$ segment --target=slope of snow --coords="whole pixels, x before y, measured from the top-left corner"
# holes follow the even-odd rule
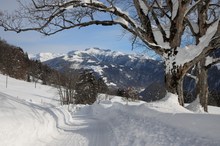
[[[73,120],[71,116],[66,107],[61,107],[59,103],[59,98],[56,89],[50,87],[37,84],[37,88],[35,88],[33,83],[29,83],[9,78],[8,83],[8,88],[5,88],[5,76],[0,74],[0,130],[0,145],[3,146],[55,146],[55,144],[62,146],[69,146],[67,145],[79,146],[88,144],[88,140],[76,132],[74,133],[70,130],[74,131]],[[73,138],[74,136],[74,140],[70,140]]]
[[[210,107],[210,112],[214,114],[194,113],[178,105],[177,95],[167,94],[165,98],[157,102],[148,103],[141,101],[128,102],[120,97],[100,94],[96,103],[92,105],[81,105],[59,106],[59,98],[54,88],[37,84],[37,88],[35,88],[33,83],[29,83],[9,78],[8,83],[8,88],[5,88],[5,81],[6,77],[0,74],[0,145],[3,146],[90,146],[143,146],[147,145],[154,146],[166,146],[170,145],[181,146],[191,145],[196,146],[206,145],[213,146],[218,146],[220,142],[220,137],[219,133],[220,129],[220,108],[216,107]]]
[[[52,88],[44,86],[37,86],[36,90],[33,84],[27,83],[23,81],[18,81],[9,77],[8,82],[8,88],[5,87],[5,76],[0,75],[0,130],[1,128],[0,137],[0,145],[5,146],[9,146],[16,145],[14,146],[43,145],[39,139],[48,141],[52,140],[52,136],[57,134],[57,130],[55,127],[56,123],[53,116],[49,113],[50,109],[48,108],[50,107],[49,103],[56,103],[57,98],[49,92],[54,92]],[[39,103],[39,105],[34,103]]]
[[[119,97],[114,97],[103,95],[102,100],[97,103],[91,106],[87,106],[79,107],[82,109],[75,110],[73,116],[78,115],[83,115],[86,113],[109,124],[112,130],[113,136],[115,138],[117,145],[136,146],[149,145],[158,146],[179,145],[183,146],[188,145],[193,145],[197,146],[204,145],[219,145],[220,141],[219,139],[220,137],[219,132],[220,128],[218,123],[220,122],[220,117],[215,115],[201,114],[195,114],[184,109],[177,104],[177,98],[172,98],[176,95],[168,95],[165,100],[159,101],[168,106],[171,105],[176,107],[176,110],[172,113],[170,109],[170,113],[164,112],[158,112],[166,110],[162,104],[157,104],[158,111],[151,109],[147,103],[139,102],[132,102],[128,103],[124,101]]]

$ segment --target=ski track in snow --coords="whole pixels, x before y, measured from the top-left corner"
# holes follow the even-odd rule
[[[59,128],[61,131],[60,135],[53,141],[45,146],[116,146],[114,137],[111,128],[107,122],[103,121],[91,116],[91,115],[80,114],[74,116],[71,122],[67,123],[63,126],[65,127],[59,126]]]
[[[60,107],[56,107],[48,104],[47,107],[28,102],[24,100],[18,99],[6,94],[0,92],[0,97],[1,102],[7,102],[7,106],[9,105],[19,111],[15,111],[14,116],[17,117],[16,112],[20,112],[21,107],[32,117],[30,122],[27,127],[26,119],[22,122],[23,118],[19,121],[19,125],[15,125],[12,130],[15,130],[12,140],[14,140],[13,145],[30,145],[62,146],[115,146],[115,140],[113,135],[112,130],[108,124],[104,121],[97,119],[91,115],[85,114],[86,113],[74,115],[73,119],[69,112]],[[38,135],[37,139],[33,138],[26,142],[22,142],[19,144],[15,136],[20,133],[24,132],[24,135],[21,134],[21,138],[27,134],[24,130],[29,127],[33,127],[32,128],[30,133]],[[47,133],[47,128],[51,122],[54,123],[49,126],[56,126],[57,131],[54,131],[54,133]],[[0,136],[1,137],[3,133],[10,136],[10,131],[6,133],[2,132],[3,129],[1,127]],[[5,143],[1,143],[5,146],[9,146],[11,144]],[[40,135],[44,134],[47,138],[40,136]],[[39,122],[42,127],[40,127],[38,126]],[[43,132],[42,126],[45,130]],[[20,109],[16,109],[17,106]],[[18,119],[15,120],[17,123]],[[47,140],[48,136],[49,134],[49,138]]]
[[[92,105],[84,105],[60,106],[58,98],[54,96],[54,90],[47,86],[37,85],[38,88],[34,88],[33,84],[15,80],[10,78],[11,83],[6,90],[4,83],[5,77],[0,76],[0,146],[189,146],[219,146],[220,142],[220,137],[219,133],[220,129],[219,122],[220,124],[219,107],[211,107],[215,114],[193,113],[182,107],[178,103],[177,97],[172,95],[166,96],[162,101],[150,103],[140,102],[128,102],[124,101],[119,97],[104,95],[100,95],[96,103]]]

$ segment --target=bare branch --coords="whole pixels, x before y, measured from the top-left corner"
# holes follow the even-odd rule
[[[146,36],[149,42],[154,43],[156,43],[156,40],[155,42],[152,30],[151,22],[148,15],[143,12],[145,11],[141,8],[139,0],[133,0],[137,13],[142,24],[144,24],[143,26],[145,30],[145,31],[147,34],[147,36]]]
[[[202,0],[197,0],[196,2],[187,9],[184,15],[187,16],[195,9],[200,2],[202,2]]]
[[[163,28],[155,12],[152,10],[152,15],[161,33],[162,33],[163,39],[165,42],[168,42],[168,38],[166,37],[166,33]]]
[[[134,46],[136,42],[137,38],[137,36],[134,36],[132,43],[132,50],[134,50]]]

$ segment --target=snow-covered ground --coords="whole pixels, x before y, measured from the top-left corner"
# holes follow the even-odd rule
[[[128,103],[119,97],[104,95],[99,95],[99,100],[92,105],[84,105],[60,106],[56,89],[38,84],[35,89],[35,84],[8,78],[8,89],[5,85],[6,77],[0,74],[0,146],[189,146],[220,146],[220,108],[216,107],[209,107],[210,113],[194,113],[178,105],[177,97],[171,94],[166,96],[163,100],[156,102],[148,103],[137,101]]]

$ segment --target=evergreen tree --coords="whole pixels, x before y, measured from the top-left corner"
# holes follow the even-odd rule
[[[76,92],[75,103],[78,104],[93,104],[96,100],[97,95],[98,91],[97,81],[95,77],[91,71],[87,70],[86,70],[81,73],[77,83],[76,84]]]
[[[100,77],[97,82],[98,88],[98,92],[101,93],[107,93],[108,91],[108,87],[104,81],[103,78]]]

